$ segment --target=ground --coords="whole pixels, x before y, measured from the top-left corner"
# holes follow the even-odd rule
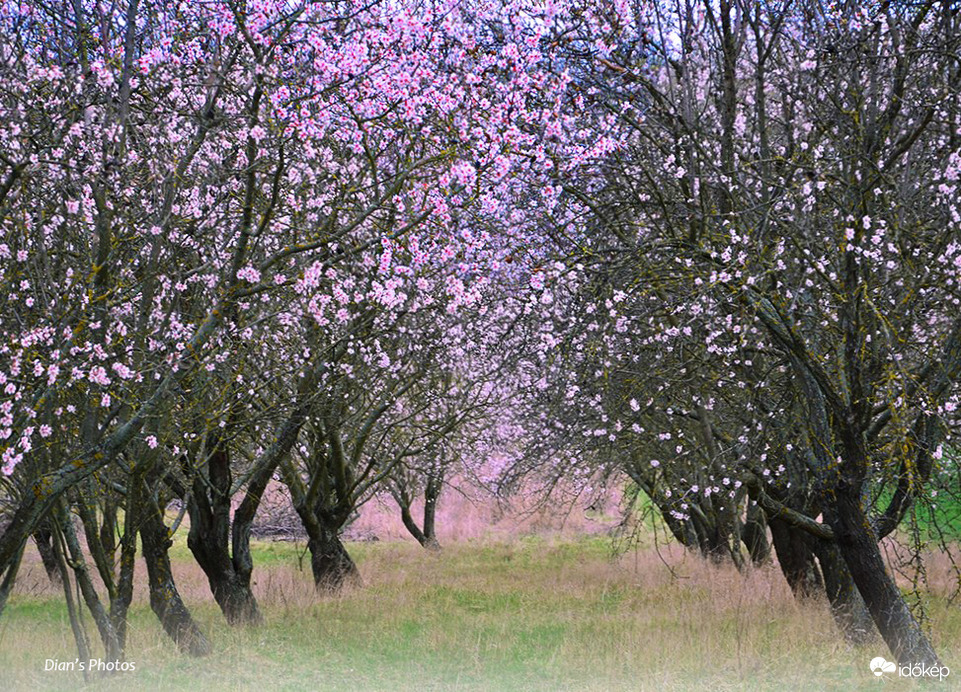
[[[256,591],[267,617],[263,628],[229,629],[210,599],[204,579],[180,539],[172,551],[183,595],[213,643],[214,653],[207,659],[186,659],[168,642],[140,592],[132,616],[129,655],[137,670],[93,681],[87,689],[493,690],[914,690],[910,682],[876,679],[867,667],[871,659],[887,652],[881,643],[854,649],[841,640],[824,605],[801,607],[793,600],[775,566],[756,569],[745,577],[727,566],[715,567],[672,548],[647,543],[614,558],[611,538],[529,537],[506,541],[478,540],[449,545],[437,556],[410,542],[390,541],[351,544],[366,585],[338,597],[317,597],[311,588],[308,561],[296,543],[255,543]],[[35,560],[29,560],[17,591],[0,620],[0,669],[4,689],[73,689],[83,682],[79,672],[43,672],[46,658],[74,661],[76,654],[61,595],[50,587]],[[951,581],[948,567],[935,560],[928,576],[935,594],[925,603],[937,648],[961,678],[961,609],[948,603]],[[925,685],[925,689],[955,689],[950,681],[944,685]]]

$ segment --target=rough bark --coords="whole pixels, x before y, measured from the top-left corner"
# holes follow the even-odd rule
[[[212,594],[228,622],[233,625],[259,624],[263,619],[250,586],[252,563],[234,559],[230,554],[231,521],[230,517],[231,489],[232,481],[228,454],[225,449],[217,448],[209,455],[206,480],[196,473],[188,505],[191,524],[188,536],[188,546],[207,577]]]
[[[147,568],[151,607],[161,622],[164,629],[183,652],[195,656],[205,656],[211,652],[210,643],[195,622],[180,596],[172,574],[168,551],[172,543],[158,503],[152,501],[144,508],[143,519],[140,529],[144,557]]]
[[[359,585],[361,581],[360,573],[340,539],[339,529],[318,521],[320,531],[310,531],[308,546],[311,556],[311,565],[315,586],[321,592],[336,593],[349,585]]]
[[[33,534],[33,538],[36,544],[45,571],[51,583],[58,586],[62,583],[53,547],[53,533],[48,525],[42,524]]]
[[[812,543],[824,580],[824,587],[836,624],[849,642],[859,645],[869,643],[875,639],[877,632],[869,612],[835,543],[824,539],[815,539]]]
[[[900,665],[921,664],[925,666],[940,665],[938,657],[885,566],[876,538],[869,525],[868,518],[861,505],[859,488],[843,485],[837,491],[835,504],[836,513],[832,520],[839,550],[880,634]]]
[[[227,620],[233,624],[256,624],[262,622],[262,617],[250,587],[253,564],[250,548],[251,528],[265,490],[274,473],[294,444],[310,410],[313,391],[317,380],[326,369],[325,363],[306,369],[301,382],[297,404],[286,419],[275,430],[274,442],[256,459],[243,501],[234,513],[232,525],[229,516],[232,485],[228,452],[214,437],[209,472],[210,493],[200,476],[195,475],[194,490],[188,507],[192,524],[188,539],[188,545],[207,576],[211,589]]]

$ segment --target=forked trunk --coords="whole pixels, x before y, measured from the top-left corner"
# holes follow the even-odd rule
[[[418,526],[411,513],[409,506],[401,503],[401,517],[404,525],[412,536],[424,547],[430,550],[440,550],[440,545],[434,536],[433,523],[428,524],[425,511],[425,527],[423,530]]]
[[[249,579],[245,579],[234,573],[224,575],[218,574],[214,576],[208,575],[208,580],[215,600],[218,604],[229,624],[236,625],[255,625],[263,623],[263,618],[251,589]]]
[[[207,461],[208,478],[202,478],[199,473],[195,474],[192,493],[187,505],[191,523],[188,535],[188,546],[207,578],[211,591],[225,618],[232,625],[258,625],[263,621],[256,599],[251,589],[252,562],[249,551],[249,511],[235,514],[235,525],[231,525],[231,490],[232,480],[228,450],[211,434],[210,441],[213,449]],[[245,496],[244,506],[249,510],[252,503],[254,512],[260,498],[262,477],[264,472],[253,479],[251,492],[257,493],[256,503]]]
[[[262,616],[250,585],[251,570],[242,569],[229,553],[229,519],[225,513],[221,518],[197,506],[192,498],[190,508],[191,527],[188,536],[188,546],[206,576],[213,596],[228,623],[232,625],[261,624]],[[214,526],[222,521],[224,526],[219,530]]]

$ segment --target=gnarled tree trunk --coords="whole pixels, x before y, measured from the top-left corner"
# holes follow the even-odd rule
[[[211,652],[210,643],[194,621],[178,592],[171,569],[168,550],[172,543],[158,503],[148,501],[143,512],[143,521],[140,528],[144,559],[147,569],[151,607],[161,622],[164,629],[182,651],[194,656],[205,656]],[[149,489],[144,495],[149,495]]]
[[[339,534],[339,526],[335,527],[318,520],[315,529],[308,529],[308,548],[311,554],[311,567],[315,586],[318,590],[329,593],[335,593],[349,585],[359,585],[361,581],[360,573],[341,540]]]
[[[250,586],[252,561],[234,558],[230,555],[231,537],[231,487],[232,479],[228,453],[225,448],[216,448],[207,459],[207,479],[202,478],[199,472],[195,472],[192,492],[188,504],[191,525],[188,535],[188,546],[207,577],[213,596],[228,622],[233,625],[259,624],[263,619]],[[249,541],[240,551],[249,550]]]

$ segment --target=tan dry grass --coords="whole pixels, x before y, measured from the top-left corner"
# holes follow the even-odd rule
[[[881,643],[860,649],[850,647],[837,634],[825,604],[802,607],[793,598],[774,565],[739,575],[731,566],[713,566],[676,548],[645,546],[612,559],[609,541],[556,538],[457,543],[435,556],[409,543],[352,544],[366,585],[336,597],[319,598],[310,586],[309,572],[298,570],[296,546],[256,546],[267,567],[257,569],[255,591],[268,617],[265,628],[231,631],[211,604],[204,576],[177,545],[175,567],[181,591],[217,648],[212,658],[200,662],[181,659],[164,637],[139,591],[131,631],[131,659],[138,662],[138,673],[95,683],[94,688],[202,689],[565,690],[899,690],[917,687],[906,681],[879,682],[867,671],[868,660],[886,652]],[[3,689],[68,688],[78,683],[79,676],[41,672],[43,657],[73,658],[73,644],[55,592],[45,585],[40,567],[30,559],[10,612],[0,619],[0,681]],[[948,664],[961,667],[961,617],[957,608],[935,595],[928,607],[939,646]],[[928,574],[934,594],[949,592],[952,576],[936,555]]]

